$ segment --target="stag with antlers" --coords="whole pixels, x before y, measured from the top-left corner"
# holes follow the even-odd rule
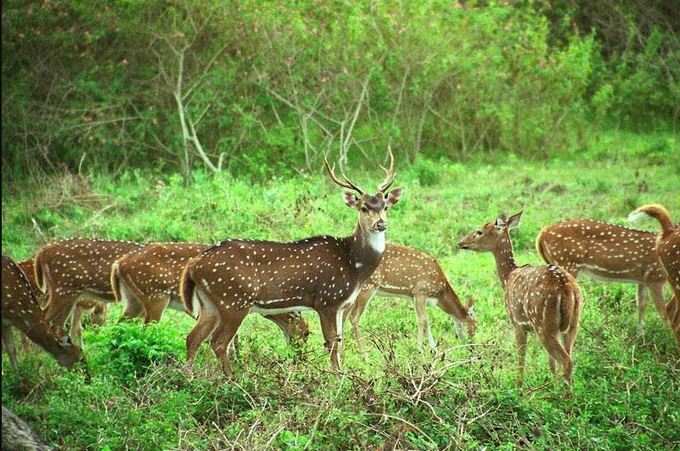
[[[385,178],[374,195],[367,193],[343,174],[339,178],[326,160],[325,166],[332,181],[347,190],[344,194],[345,205],[358,211],[358,220],[354,233],[346,238],[319,236],[288,243],[244,240],[227,240],[205,251],[188,262],[181,279],[180,293],[188,311],[198,318],[198,322],[187,338],[188,362],[192,362],[200,343],[210,335],[212,348],[219,360],[226,375],[231,375],[229,356],[231,342],[245,316],[252,311],[267,315],[304,310],[315,310],[319,315],[326,348],[330,353],[332,368],[338,370],[341,366],[343,313],[352,306],[363,284],[378,266],[385,249],[385,232],[387,228],[387,210],[398,202],[402,191],[398,188],[390,190],[395,178],[393,154],[389,151],[390,165]]]

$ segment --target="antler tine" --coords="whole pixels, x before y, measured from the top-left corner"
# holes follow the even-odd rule
[[[343,178],[351,187],[351,188],[355,190],[361,194],[363,194],[363,190],[357,185],[350,180],[345,174],[344,171],[340,170],[342,171],[341,173]]]
[[[392,152],[391,145],[388,145],[388,149],[390,161],[389,169],[384,168],[382,165],[380,167],[385,171],[386,175],[385,179],[378,187],[379,191],[384,192],[388,190],[393,183],[396,175],[394,169],[394,157]]]
[[[341,187],[356,191],[361,195],[363,195],[363,192],[357,185],[350,181],[348,177],[343,173],[342,176],[345,181],[340,180],[334,173],[334,167],[331,167],[326,158],[324,160],[325,166],[329,175],[333,181],[335,183]]]

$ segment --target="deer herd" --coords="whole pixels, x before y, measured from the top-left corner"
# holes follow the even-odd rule
[[[318,236],[287,243],[282,242],[230,239],[215,245],[180,243],[142,243],[92,239],[68,239],[43,246],[32,259],[18,263],[2,255],[2,343],[13,367],[16,363],[16,347],[11,329],[16,328],[67,367],[83,361],[82,314],[92,314],[93,322],[102,324],[108,303],[121,301],[126,305],[121,320],[143,317],[144,323],[159,321],[167,307],[185,312],[197,321],[185,340],[189,367],[201,345],[207,338],[227,377],[232,374],[230,355],[241,323],[249,313],[259,313],[279,326],[287,340],[306,340],[310,330],[300,312],[311,309],[318,314],[325,344],[334,370],[341,369],[344,322],[349,319],[361,350],[359,322],[367,303],[376,293],[412,298],[417,316],[418,345],[422,348],[426,334],[430,348],[436,348],[425,308],[433,303],[453,318],[459,338],[474,336],[476,327],[471,300],[463,305],[436,259],[423,251],[386,242],[387,211],[400,200],[401,188],[392,188],[395,178],[394,159],[391,152],[385,178],[374,193],[361,188],[342,173],[339,178],[326,160],[327,175],[344,190],[344,203],[358,213],[354,234],[346,237]],[[536,250],[547,264],[541,266],[517,265],[513,253],[511,231],[519,226],[522,211],[510,217],[502,215],[458,241],[459,249],[493,253],[505,300],[505,306],[516,337],[520,385],[523,377],[528,332],[534,332],[547,353],[553,374],[559,366],[567,384],[572,380],[573,352],[584,302],[576,277],[584,273],[601,280],[637,283],[638,326],[642,332],[647,292],[680,345],[680,226],[672,224],[669,214],[661,205],[646,205],[631,213],[630,220],[646,214],[658,220],[662,230],[657,234],[589,220],[567,220],[542,229],[536,240]],[[663,298],[663,287],[668,281],[674,294],[667,304]]]

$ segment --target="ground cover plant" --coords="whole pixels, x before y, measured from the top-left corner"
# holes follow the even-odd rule
[[[432,330],[440,346],[433,356],[416,348],[416,321],[411,300],[378,297],[370,302],[361,324],[368,343],[361,354],[346,329],[345,370],[339,375],[330,373],[316,314],[306,313],[313,335],[301,349],[287,346],[277,328],[256,315],[248,316],[241,331],[241,346],[233,381],[227,381],[207,345],[201,348],[193,373],[184,368],[184,340],[194,321],[180,312],[168,312],[160,323],[144,327],[138,322],[116,324],[122,308],[114,306],[104,327],[86,329],[84,337],[92,380],[80,372],[64,372],[44,352],[23,353],[17,373],[3,369],[2,401],[24,419],[48,442],[65,449],[249,449],[272,448],[295,449],[440,448],[669,449],[680,446],[679,351],[670,331],[650,305],[643,337],[637,334],[634,286],[581,280],[585,299],[581,331],[576,342],[574,384],[571,394],[549,375],[547,358],[537,342],[530,340],[525,388],[516,387],[514,341],[491,256],[457,251],[456,240],[499,213],[524,209],[523,222],[513,237],[519,263],[540,263],[533,244],[540,227],[564,218],[585,217],[622,224],[630,211],[645,202],[662,202],[676,215],[680,208],[676,181],[680,175],[676,138],[671,135],[636,136],[612,133],[581,153],[544,163],[503,155],[491,161],[416,160],[412,165],[399,165],[398,182],[405,188],[402,203],[391,212],[388,239],[428,251],[438,257],[460,297],[476,299],[477,335],[471,344],[457,340],[449,317],[431,307]],[[193,185],[185,188],[179,175],[137,170],[114,177],[96,172],[51,176],[30,190],[18,184],[3,191],[3,252],[20,259],[28,256],[43,242],[57,237],[90,236],[147,241],[183,240],[209,243],[229,236],[289,240],[321,233],[349,234],[355,218],[319,167],[317,173],[254,183],[246,178],[195,171]],[[366,183],[373,174],[356,170],[358,181]],[[640,226],[656,231],[657,224],[651,221]]]

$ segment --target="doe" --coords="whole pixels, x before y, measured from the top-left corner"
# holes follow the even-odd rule
[[[495,257],[498,275],[505,292],[505,305],[514,329],[518,351],[519,369],[519,385],[523,382],[527,340],[527,333],[533,330],[548,353],[551,371],[556,373],[556,362],[562,366],[564,380],[570,384],[573,367],[572,353],[579,326],[579,320],[583,301],[580,290],[574,277],[556,265],[538,266],[534,267],[527,265],[519,267],[515,263],[509,231],[518,226],[522,211],[506,219],[503,215],[462,239],[459,243],[459,248],[482,252],[491,252]]]

